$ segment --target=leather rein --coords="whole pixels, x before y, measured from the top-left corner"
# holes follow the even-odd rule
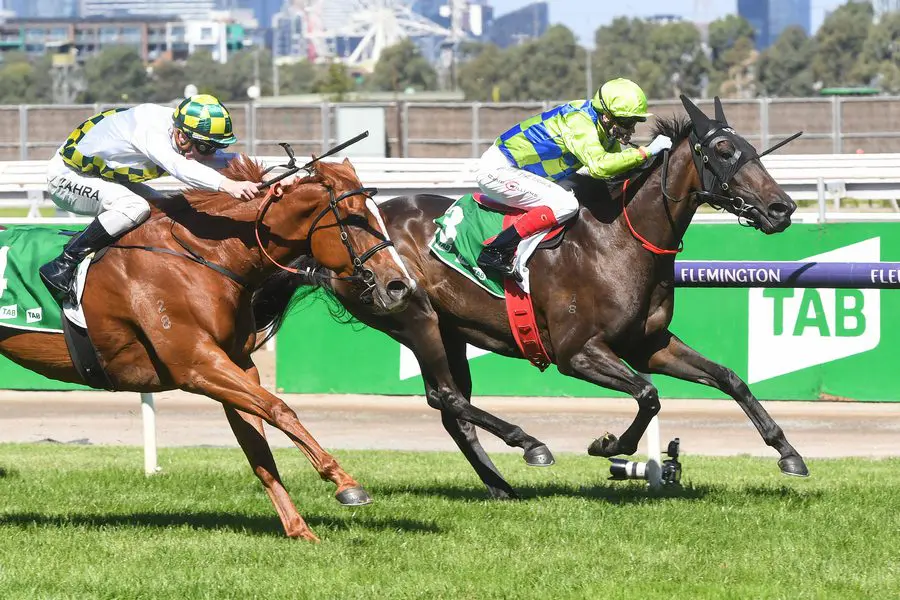
[[[353,264],[353,274],[345,277],[334,276],[330,279],[362,282],[366,287],[360,297],[372,294],[375,287],[375,277],[372,271],[364,267],[365,263],[380,250],[393,246],[393,242],[385,238],[361,254],[357,254],[353,247],[338,208],[340,201],[358,195],[363,195],[370,199],[378,190],[364,187],[346,192],[337,197],[330,186],[324,186],[328,191],[330,197],[328,206],[324,207],[312,222],[306,239],[310,239],[320,220],[329,213],[333,214],[340,231],[340,239],[347,250]],[[358,142],[368,136],[370,132],[366,131],[361,134],[333,148],[302,166],[297,166],[293,151],[289,144],[285,143],[280,144],[288,155],[290,161],[281,167],[286,167],[286,172],[258,186],[260,190],[267,189],[266,195],[258,210],[254,225],[254,235],[262,254],[273,264],[283,270],[297,274],[299,270],[281,264],[270,255],[261,240],[260,227],[269,208],[283,197],[283,189],[279,182],[302,170],[306,170],[320,160]],[[108,247],[114,248],[142,250],[178,256],[209,268],[227,277],[243,287],[248,285],[247,279],[225,267],[205,259],[174,233],[174,220],[170,233],[175,240],[186,252],[180,252],[166,248],[141,245],[126,245],[114,244]],[[262,176],[270,172],[277,166],[272,166],[263,171]]]

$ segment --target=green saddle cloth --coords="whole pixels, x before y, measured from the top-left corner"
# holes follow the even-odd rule
[[[484,241],[494,237],[502,230],[504,215],[485,208],[475,200],[472,194],[467,194],[452,204],[443,215],[434,220],[437,227],[434,237],[429,245],[430,249],[441,261],[470,279],[490,294],[500,298],[505,297],[503,277],[498,274],[487,274],[478,267],[476,263],[478,257],[485,245]]]
[[[71,237],[71,233],[54,228],[26,225],[0,230],[0,327],[47,332],[62,332],[61,308],[39,277],[38,268],[57,257]]]

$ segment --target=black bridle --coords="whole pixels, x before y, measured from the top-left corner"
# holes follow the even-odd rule
[[[338,206],[341,201],[359,195],[365,196],[367,201],[378,192],[376,188],[364,187],[348,191],[336,197],[334,189],[330,186],[322,184],[329,193],[329,204],[320,211],[311,224],[307,236],[309,243],[322,218],[330,213],[334,216],[341,241],[350,256],[353,266],[353,273],[349,276],[333,276],[329,279],[349,281],[362,284],[364,288],[359,297],[364,301],[371,301],[375,288],[375,273],[364,266],[366,262],[381,250],[393,246],[393,242],[378,232],[369,232],[375,237],[381,241],[359,255],[351,245],[346,220],[341,216]],[[271,180],[260,184],[259,189],[269,188],[266,198],[258,211],[254,228],[257,241],[263,253],[273,264],[288,272],[299,273],[297,269],[280,264],[267,253],[260,237],[259,228],[268,209],[283,197],[281,185],[273,185],[302,170],[306,170],[320,160],[341,150],[346,147],[355,143],[369,135],[367,131],[337,146],[300,167],[296,166],[296,160],[291,146],[285,142],[280,144],[289,157],[288,163],[279,166],[286,168],[286,172]],[[277,167],[273,166],[264,171],[263,176]]]
[[[692,159],[700,180],[700,190],[693,191],[683,198],[676,198],[668,193],[668,167],[670,152],[668,148],[662,152],[661,192],[668,221],[673,231],[678,230],[669,203],[678,203],[687,198],[695,198],[720,210],[726,210],[736,215],[739,223],[745,226],[755,226],[750,213],[759,210],[739,196],[731,193],[730,181],[748,163],[774,151],[799,137],[803,132],[798,132],[760,153],[746,140],[735,132],[728,124],[719,97],[715,98],[715,120],[710,119],[683,94],[681,100],[691,120],[692,129],[688,136],[692,149]],[[625,206],[628,179],[623,187],[623,212],[628,227],[634,237],[640,241],[647,250],[659,255],[669,255],[679,253],[683,248],[683,240],[679,240],[678,248],[668,250],[654,246],[636,231],[629,220]],[[730,141],[736,150],[729,158],[723,158],[716,153],[716,146],[723,141]]]
[[[736,216],[740,225],[753,226],[751,215],[757,208],[745,201],[742,197],[731,193],[730,182],[745,165],[774,151],[802,135],[802,131],[794,134],[760,153],[746,140],[735,132],[728,124],[719,97],[714,98],[716,120],[711,120],[682,95],[682,100],[691,118],[693,128],[688,137],[692,147],[692,158],[700,180],[700,190],[692,192],[688,195],[719,210],[726,210]],[[662,193],[666,200],[679,203],[684,198],[675,198],[668,193],[667,178],[669,150],[664,150],[661,180]],[[724,159],[716,154],[715,149],[721,141],[729,141],[736,149],[729,158]],[[705,132],[702,136],[697,131],[703,131],[705,126]]]
[[[333,187],[323,185],[328,192],[330,198],[328,206],[324,207],[314,219],[307,234],[307,239],[310,244],[312,236],[319,226],[321,219],[330,213],[334,215],[335,221],[339,229],[339,236],[351,259],[353,266],[353,273],[349,276],[331,276],[330,279],[349,281],[362,284],[364,288],[359,297],[365,301],[371,299],[375,289],[375,275],[372,270],[364,267],[365,263],[377,253],[383,249],[393,246],[393,242],[376,232],[371,232],[373,236],[378,237],[382,240],[361,254],[357,253],[350,242],[345,219],[341,217],[338,206],[341,201],[354,196],[362,195],[369,199],[378,191],[374,188],[365,187],[345,192],[336,198]],[[297,269],[281,264],[269,255],[262,243],[259,228],[269,208],[280,200],[283,196],[280,186],[273,186],[270,190],[257,215],[255,230],[257,241],[263,253],[268,260],[281,269],[295,274],[301,272]]]
[[[741,168],[753,159],[758,158],[756,151],[749,144],[745,142],[751,151],[746,153],[744,149],[736,148],[735,153],[726,161],[714,154],[715,148],[719,142],[727,140],[733,143],[740,139],[727,125],[710,131],[701,139],[692,131],[689,136],[689,141],[692,147],[692,159],[700,179],[700,190],[693,191],[687,196],[720,210],[726,210],[736,215],[740,224],[750,226],[750,212],[755,209],[741,197],[729,193],[730,187],[729,183]],[[671,196],[668,191],[668,166],[670,150],[666,149],[663,153],[663,161],[661,177],[661,187],[664,198],[676,204],[684,199]]]
[[[326,186],[329,192],[330,198],[329,206],[323,209],[314,220],[310,228],[308,236],[310,239],[320,220],[329,212],[333,214],[340,231],[340,238],[350,256],[354,266],[354,270],[362,270],[364,263],[382,249],[393,246],[393,242],[381,236],[380,242],[358,256],[349,241],[349,236],[344,227],[344,223],[338,211],[338,203],[347,198],[357,195],[362,195],[369,199],[377,193],[377,189],[365,187],[346,192],[335,199],[333,188]],[[370,274],[369,270],[364,270]]]

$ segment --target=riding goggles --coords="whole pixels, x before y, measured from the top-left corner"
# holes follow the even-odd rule
[[[191,139],[192,146],[200,155],[212,155],[218,150],[224,148],[224,146],[216,144],[215,143],[203,140],[197,140]]]

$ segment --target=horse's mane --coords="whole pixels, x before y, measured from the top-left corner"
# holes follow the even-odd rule
[[[261,182],[263,169],[262,165],[244,154],[240,154],[229,162],[225,168],[218,170],[221,174],[230,179],[238,181],[244,181]],[[225,201],[230,205],[240,202],[223,191],[212,191],[197,189],[186,189],[182,194],[191,206],[208,202],[216,202],[220,208]]]
[[[688,137],[692,129],[692,123],[690,119],[682,116],[673,115],[670,117],[657,117],[656,121],[651,129],[651,138],[661,135],[666,135],[672,139],[673,146]]]
[[[317,162],[307,170],[308,175],[300,179],[295,179],[290,184],[282,186],[285,194],[289,193],[299,186],[314,183],[323,183],[337,188],[350,178],[355,178],[355,172],[352,166],[348,164],[328,162]],[[229,162],[227,166],[219,172],[228,178],[237,181],[262,182],[265,168],[262,164],[244,154],[240,154]],[[184,196],[189,203],[193,205],[208,202],[217,202],[220,207],[223,201],[240,202],[235,200],[227,193],[220,191],[210,191],[194,189],[184,191]]]
[[[355,327],[360,326],[359,322],[338,300],[327,277],[323,277],[324,271],[311,257],[302,256],[289,263],[297,272],[279,270],[264,280],[252,294],[252,305],[257,333],[264,334],[258,337],[255,348],[259,349],[278,332],[288,315],[295,310],[308,308],[315,301],[323,302],[333,320],[341,324],[350,324]]]

